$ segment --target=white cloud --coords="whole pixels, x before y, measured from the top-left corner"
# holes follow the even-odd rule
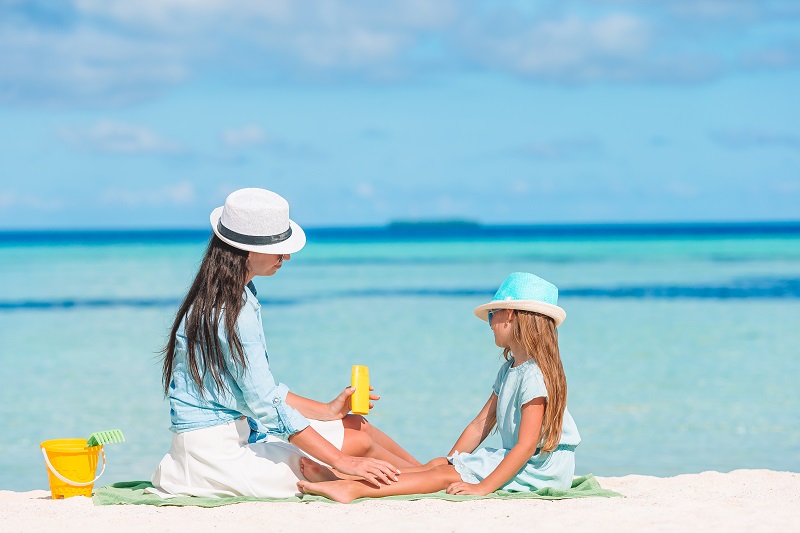
[[[196,198],[196,192],[193,184],[187,181],[177,183],[150,190],[134,190],[123,188],[108,188],[99,197],[99,203],[108,206],[121,205],[127,207],[156,206],[163,205],[184,205],[193,203]]]
[[[562,80],[591,81],[597,79],[622,79],[635,76],[632,68],[646,56],[651,40],[650,30],[645,19],[617,12],[594,20],[588,20],[573,16],[556,20],[544,20],[525,23],[486,25],[477,23],[460,37],[460,41],[467,53],[477,62],[487,67],[507,69],[523,76]]]
[[[793,42],[768,47],[743,53],[740,62],[743,67],[754,69],[782,69],[791,68],[800,65],[800,42]]]
[[[521,180],[517,180],[512,182],[510,187],[512,192],[517,195],[526,195],[530,190],[530,185],[525,181]]]
[[[575,159],[597,154],[601,151],[602,147],[601,143],[597,140],[592,138],[576,138],[572,139],[566,139],[543,141],[534,141],[511,152],[517,155],[538,159]]]
[[[703,22],[724,21],[752,22],[760,20],[786,20],[787,18],[800,16],[800,5],[794,0],[659,0],[659,4],[669,12],[690,19],[698,19]]]
[[[64,128],[58,133],[61,138],[74,147],[94,152],[124,154],[176,154],[184,151],[178,143],[165,139],[146,127],[110,121],[101,121],[88,128]]]
[[[215,75],[224,70],[228,79],[233,75],[272,77],[290,75],[296,79],[349,73],[374,79],[395,78],[404,70],[397,65],[405,51],[416,44],[418,34],[443,28],[457,13],[453,0],[393,0],[381,2],[333,0],[239,0],[234,6],[223,0],[74,0],[58,6],[64,23],[46,24],[16,4],[0,5],[0,100],[34,102],[40,104],[76,103],[86,106],[113,106],[149,98],[200,73]],[[42,7],[43,12],[57,7]]]
[[[772,190],[781,194],[800,194],[800,180],[786,180],[774,182],[769,186]]]
[[[268,134],[258,125],[248,125],[237,128],[231,128],[223,130],[220,135],[223,144],[229,148],[240,149],[262,147],[264,151],[276,156],[304,160],[320,159],[324,157],[319,151],[312,146],[283,139]]]
[[[221,0],[150,0],[135,2],[124,0],[79,0],[76,5],[84,14],[138,30],[183,47],[184,52],[190,52],[184,43],[195,42],[201,44],[195,54],[199,57],[218,57],[228,64],[235,63],[242,52],[264,56],[258,63],[273,62],[302,69],[345,69],[380,66],[387,61],[391,61],[406,47],[412,44],[416,32],[440,28],[452,20],[456,12],[453,0],[393,0],[380,2],[341,0],[282,0],[266,2],[262,0],[239,0],[233,9],[230,2]]]
[[[773,22],[797,26],[800,10],[796,2],[741,0],[666,0],[659,2],[612,0],[552,0],[536,3],[435,0],[239,0],[235,4],[222,0],[65,0],[57,3],[38,3],[35,9],[25,8],[25,2],[0,2],[0,101],[91,106],[113,106],[151,98],[172,86],[195,79],[223,75],[226,80],[310,82],[348,80],[389,82],[427,76],[449,71],[481,69],[531,80],[578,84],[601,82],[700,82],[751,67],[796,68],[800,63],[799,47],[776,43],[768,50],[751,49]],[[721,41],[735,44],[733,51],[720,46]],[[746,37],[755,36],[750,47]],[[737,63],[731,54],[744,58]]]
[[[19,208],[43,212],[57,211],[63,208],[63,202],[59,200],[28,194],[20,194],[15,192],[3,191],[0,194],[0,208],[5,209],[12,209]]]
[[[725,131],[715,132],[710,135],[712,139],[723,147],[735,150],[758,148],[787,148],[800,150],[800,136],[784,133],[765,130],[745,129],[730,129]]]
[[[510,189],[513,194],[521,196],[547,194],[555,193],[558,189],[557,183],[554,179],[537,176],[524,179],[518,179],[510,183]]]
[[[91,106],[100,106],[126,103],[151,97],[165,87],[185,80],[189,71],[180,48],[157,40],[140,38],[133,40],[128,36],[115,34],[105,29],[81,26],[66,31],[45,27],[19,27],[0,23],[0,98],[9,101],[35,101],[47,104],[56,104],[65,100]]]
[[[757,2],[750,0],[674,0],[666,4],[667,9],[680,16],[707,19],[733,18],[746,20],[755,18],[759,14],[760,8]]]
[[[699,197],[700,190],[695,185],[680,181],[671,181],[664,184],[664,190],[670,195],[688,199],[689,198]]]
[[[227,146],[232,147],[248,147],[262,144],[267,141],[267,136],[263,129],[256,125],[249,125],[238,128],[224,129],[221,133],[222,142]]]
[[[357,196],[361,198],[369,198],[374,196],[375,190],[372,184],[366,182],[362,182],[357,185],[355,191]]]

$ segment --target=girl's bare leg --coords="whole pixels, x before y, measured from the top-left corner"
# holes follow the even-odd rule
[[[372,440],[372,453],[380,455],[367,455],[387,461],[399,468],[414,466],[421,466],[421,463],[410,454],[391,438],[376,427],[368,422],[363,416],[350,414],[344,417],[343,422],[345,429],[345,441],[348,440],[348,430],[355,431],[367,436]],[[369,446],[365,446],[363,440],[359,445],[363,448],[369,448]]]
[[[402,471],[404,473],[417,473],[427,471],[439,466],[449,465],[449,463],[447,459],[443,457],[439,457],[431,460],[429,462],[419,466],[404,467]]]
[[[399,481],[377,487],[370,485],[364,481],[352,480],[325,481],[319,482],[300,481],[297,485],[301,493],[308,494],[318,494],[341,503],[348,503],[356,498],[365,497],[379,497],[395,495],[430,493],[446,489],[452,483],[461,481],[460,475],[456,472],[453,466],[448,464],[436,467],[428,471],[413,473],[401,474]]]
[[[313,460],[305,457],[300,457],[300,469],[304,476],[308,481],[315,482],[345,480],[356,480],[360,479],[359,477],[346,475],[336,471]],[[448,465],[449,463],[445,457],[436,458],[421,466],[412,466],[404,467],[403,473],[416,473],[428,471],[438,466]]]

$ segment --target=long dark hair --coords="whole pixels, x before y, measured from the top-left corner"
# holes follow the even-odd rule
[[[243,292],[248,272],[247,264],[248,252],[232,247],[213,234],[197,274],[175,317],[167,344],[163,350],[163,372],[162,377],[165,396],[169,393],[172,369],[175,357],[176,338],[181,322],[185,319],[185,331],[187,342],[187,363],[192,377],[202,394],[204,378],[209,372],[218,389],[225,389],[224,375],[231,375],[225,364],[223,349],[217,334],[221,318],[224,318],[226,336],[235,362],[245,368],[245,358],[242,345],[235,328],[238,316],[244,304]]]
[[[551,317],[533,312],[519,310],[515,312],[517,317],[512,336],[534,360],[542,372],[546,389],[548,393],[539,441],[539,446],[543,452],[552,452],[558,445],[561,437],[564,413],[567,401],[567,383],[560,355],[558,343],[558,332],[554,321]],[[503,355],[508,361],[510,350],[505,348]]]

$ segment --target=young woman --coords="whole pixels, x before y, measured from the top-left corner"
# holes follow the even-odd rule
[[[293,394],[271,375],[259,304],[253,277],[274,275],[305,243],[305,233],[289,217],[289,203],[271,191],[252,188],[235,191],[211,215],[213,234],[196,277],[176,315],[164,353],[163,380],[165,393],[169,399],[173,435],[171,447],[151,477],[156,493],[163,495],[285,497],[295,495],[306,465],[317,467],[307,456],[333,467],[338,473],[354,476],[375,486],[398,480],[399,468],[420,465],[404,449],[362,417],[348,414],[352,388],[348,388],[327,404]]]

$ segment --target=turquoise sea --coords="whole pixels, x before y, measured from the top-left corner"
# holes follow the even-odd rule
[[[486,400],[502,358],[485,323],[473,317],[472,308],[488,300],[508,272],[529,270],[558,285],[568,317],[560,329],[560,346],[569,385],[569,407],[584,439],[577,451],[577,473],[609,476],[640,474],[660,476],[751,467],[800,472],[800,224],[724,226],[606,226],[527,228],[424,228],[310,229],[308,246],[293,257],[275,277],[256,279],[274,375],[297,393],[327,402],[348,384],[351,364],[369,364],[373,384],[383,397],[368,417],[423,461],[445,453]],[[93,431],[120,428],[128,441],[107,446],[108,468],[98,484],[147,478],[170,444],[168,408],[161,394],[159,352],[179,301],[195,273],[209,234],[204,231],[0,233],[0,420],[0,490],[47,489],[47,478],[38,443],[46,439],[88,436]]]

